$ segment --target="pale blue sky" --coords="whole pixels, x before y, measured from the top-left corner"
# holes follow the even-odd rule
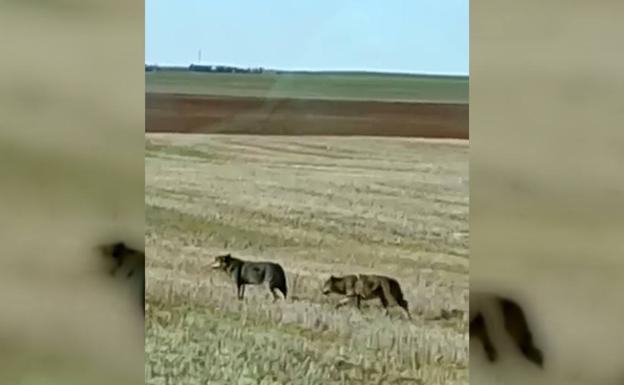
[[[468,74],[469,62],[469,0],[263,0],[146,0],[146,64],[185,65],[198,62],[198,50],[202,50],[202,63],[285,69],[318,70],[361,70],[445,74]]]

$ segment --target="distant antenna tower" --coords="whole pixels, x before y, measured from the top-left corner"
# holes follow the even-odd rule
[[[201,50],[202,49],[198,50],[198,63],[201,63]]]

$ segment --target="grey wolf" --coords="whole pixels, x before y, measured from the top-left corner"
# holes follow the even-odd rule
[[[236,286],[237,296],[241,301],[244,297],[245,285],[253,285],[268,284],[268,288],[273,296],[274,303],[279,298],[277,291],[281,292],[284,298],[287,298],[287,282],[285,273],[283,269],[279,264],[272,262],[257,262],[247,261],[232,257],[231,254],[216,256],[211,268],[217,269],[225,272],[230,275]]]
[[[335,293],[346,296],[336,307],[341,307],[354,299],[358,310],[362,300],[369,300],[379,298],[386,314],[390,306],[399,306],[404,310],[408,318],[412,319],[408,308],[408,303],[404,298],[402,290],[397,280],[386,276],[361,274],[357,275],[349,275],[337,277],[332,275],[325,282],[322,289],[324,295]]]

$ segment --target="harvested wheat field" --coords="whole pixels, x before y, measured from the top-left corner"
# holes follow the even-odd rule
[[[468,142],[396,138],[197,135],[185,134],[146,134],[146,249],[147,255],[146,384],[466,384],[468,380],[468,337],[467,333],[468,279]],[[360,312],[352,306],[334,309],[339,297],[321,295],[321,283],[332,274],[365,273],[371,272],[392,276],[400,282],[413,315],[411,322],[396,308],[385,317],[378,300],[368,301]],[[266,286],[248,286],[244,301],[237,300],[234,285],[225,274],[209,268],[215,255],[227,252],[247,260],[269,260],[281,263],[288,275],[289,299],[274,302]],[[440,317],[455,309],[464,316]]]

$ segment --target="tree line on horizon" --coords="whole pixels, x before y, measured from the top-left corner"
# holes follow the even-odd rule
[[[188,66],[164,66],[145,64],[145,72],[170,71],[188,71],[197,72],[220,73],[249,73],[256,74],[265,72],[265,69],[261,67],[247,68],[233,66],[215,65],[207,65],[191,64]]]
[[[155,64],[145,64],[145,72],[189,72],[212,73],[261,74],[265,73],[270,74],[295,74],[318,75],[370,75],[381,74],[385,76],[409,76],[433,78],[468,80],[468,76],[464,75],[441,75],[389,72],[354,70],[350,71],[346,70],[285,70],[271,69],[260,67],[252,67],[246,68],[242,67],[219,65],[209,65],[191,64],[187,66],[163,66]]]

